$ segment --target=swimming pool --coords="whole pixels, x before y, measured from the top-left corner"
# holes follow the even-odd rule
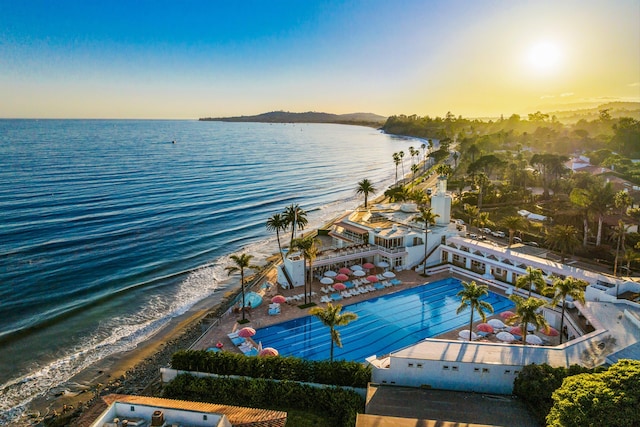
[[[469,324],[470,317],[469,308],[457,316],[456,311],[460,304],[460,298],[455,295],[463,288],[459,280],[452,278],[442,280],[356,303],[343,306],[343,311],[355,312],[359,318],[347,326],[337,327],[341,335],[343,348],[334,347],[334,360],[364,361],[369,356],[387,354],[416,343],[426,338],[437,336]],[[330,348],[330,339],[329,328],[325,326],[314,316],[307,316],[256,330],[253,340],[261,343],[263,347],[275,347],[282,356],[294,356],[311,360],[324,360],[329,358]],[[492,304],[495,313],[511,309],[514,305],[510,300],[502,296],[490,292],[484,300]],[[474,319],[479,319],[478,313],[474,313]]]

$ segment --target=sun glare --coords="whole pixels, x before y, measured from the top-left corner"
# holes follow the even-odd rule
[[[559,68],[562,58],[562,53],[560,49],[556,44],[549,42],[541,42],[531,47],[529,51],[528,58],[529,65],[538,71],[548,73],[556,70]]]

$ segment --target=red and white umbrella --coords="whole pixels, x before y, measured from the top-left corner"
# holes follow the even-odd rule
[[[374,275],[370,275],[365,279],[371,283],[375,283],[379,281],[379,279]]]
[[[509,333],[513,334],[511,335],[516,335],[523,336],[524,334],[523,330],[521,326],[515,326],[517,327],[512,327],[509,329]]]
[[[548,326],[548,327],[542,330],[541,332],[545,335],[553,337],[558,336],[559,336],[559,331],[554,328],[550,326]]]
[[[284,296],[280,295],[275,295],[271,300],[272,303],[276,303],[281,304],[286,302],[286,298]]]
[[[501,313],[500,312],[500,317],[506,320],[510,318],[516,315],[511,311],[505,311]]]
[[[344,290],[346,289],[346,285],[342,283],[337,283],[333,285],[333,288],[336,290],[340,290],[338,291]]]
[[[490,324],[486,323],[481,323],[477,325],[477,331],[481,332],[492,333],[494,332],[494,329]]]
[[[350,269],[346,267],[343,267],[338,270],[338,271],[340,274],[344,274],[346,275],[351,274],[351,270]]]
[[[361,266],[365,269],[373,269],[375,267],[374,264],[370,263],[365,263]]]
[[[342,274],[338,274],[335,278],[335,280],[340,281],[345,281],[349,279],[349,278],[346,274],[340,273]]]
[[[244,327],[238,332],[238,336],[242,337],[243,338],[248,338],[254,336],[256,333],[255,329],[250,327]]]
[[[274,348],[270,347],[266,347],[259,352],[258,356],[263,356],[261,357],[270,356],[278,356],[279,354],[279,352]]]

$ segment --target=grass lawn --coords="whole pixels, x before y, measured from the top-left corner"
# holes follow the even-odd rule
[[[335,427],[328,417],[322,417],[314,413],[293,409],[279,409],[287,412],[287,420],[286,427]]]

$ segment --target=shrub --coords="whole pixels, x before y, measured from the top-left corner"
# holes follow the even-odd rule
[[[514,382],[514,394],[524,401],[525,403],[541,424],[543,424],[553,405],[552,393],[562,385],[564,379],[569,376],[592,371],[588,369],[577,365],[572,365],[569,369],[561,368],[554,368],[547,364],[538,365],[534,364],[524,367]]]
[[[549,426],[575,427],[582,426],[614,427],[631,427],[640,425],[640,413],[638,409],[640,405],[640,361],[634,360],[621,360],[606,371],[597,373],[584,373],[566,378],[562,384],[553,394],[553,406],[546,420]]]
[[[209,352],[201,350],[184,350],[173,354],[171,364],[172,368],[179,370],[204,372],[222,375],[233,375],[259,378],[298,381],[361,388],[365,388],[370,380],[371,376],[371,368],[360,363],[347,361],[312,361],[291,357],[249,357],[239,354],[228,352]]]
[[[307,411],[330,418],[333,425],[348,426],[355,426],[356,413],[364,411],[364,398],[355,392],[338,387],[315,387],[291,381],[275,381],[264,379],[230,378],[200,378],[186,374],[180,374],[165,387],[163,395],[168,398],[204,402],[269,409],[291,408]]]

